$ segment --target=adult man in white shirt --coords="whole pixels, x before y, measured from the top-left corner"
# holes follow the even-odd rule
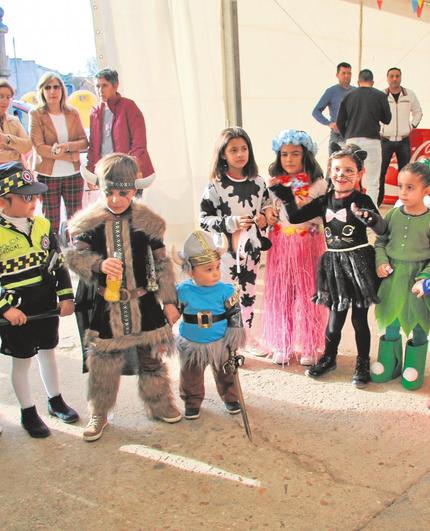
[[[387,77],[388,87],[385,91],[391,111],[392,118],[389,124],[381,126],[381,136],[382,158],[379,193],[378,200],[378,206],[382,203],[384,196],[385,175],[394,152],[396,154],[399,172],[410,160],[411,152],[409,139],[410,131],[418,126],[422,116],[422,111],[418,100],[414,92],[401,86],[401,70],[397,67],[392,67],[387,72]]]

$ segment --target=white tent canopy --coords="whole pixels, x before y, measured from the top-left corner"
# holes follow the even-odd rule
[[[369,68],[374,72],[376,88],[384,89],[386,69],[396,65],[403,70],[403,84],[415,91],[423,108],[424,117],[420,127],[430,127],[430,70],[427,65],[430,54],[430,8],[426,7],[420,19],[413,14],[409,0],[384,1],[382,10],[378,10],[376,0],[237,0],[243,126],[251,137],[261,174],[266,176],[268,164],[272,161],[271,139],[279,130],[292,127],[307,130],[320,146],[319,161],[324,166],[327,159],[328,128],[320,125],[311,116],[312,109],[326,87],[336,83],[335,72],[336,64],[344,60],[352,64],[354,83],[360,68]],[[158,177],[147,193],[147,203],[167,219],[170,240],[179,240],[198,223],[200,195],[205,185],[216,138],[227,122],[225,113],[221,10],[221,0],[121,0],[91,0],[99,67],[117,68],[120,76],[120,91],[137,102],[144,113],[147,126],[148,146]]]

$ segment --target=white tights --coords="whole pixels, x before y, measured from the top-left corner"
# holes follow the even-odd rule
[[[31,364],[32,358],[18,358],[12,357],[12,373],[11,378],[14,391],[22,409],[34,406],[34,402],[32,398],[28,374]],[[54,349],[39,350],[37,356],[41,378],[49,398],[51,398],[60,394],[59,389],[58,373],[57,368]]]

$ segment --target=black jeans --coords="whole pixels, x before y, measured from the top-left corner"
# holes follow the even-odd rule
[[[378,200],[378,207],[383,201],[384,195],[385,175],[389,166],[393,153],[396,153],[398,167],[399,171],[410,161],[411,153],[409,137],[407,137],[400,141],[390,141],[383,138],[381,139],[382,155],[382,159],[380,179],[380,184]]]

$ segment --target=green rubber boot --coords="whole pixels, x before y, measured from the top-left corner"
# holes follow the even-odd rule
[[[407,343],[402,379],[402,384],[406,389],[411,390],[419,389],[423,384],[426,361],[428,342],[422,345],[414,346],[409,339]]]
[[[400,376],[402,369],[402,342],[401,338],[394,341],[386,341],[385,335],[380,338],[377,361],[371,364],[371,378],[372,382],[379,383],[387,382]]]

